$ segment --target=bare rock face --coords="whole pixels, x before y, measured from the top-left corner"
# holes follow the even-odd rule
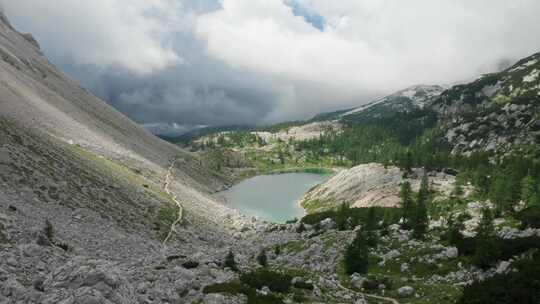
[[[494,153],[507,153],[517,146],[538,145],[540,138],[540,122],[538,118],[540,95],[540,52],[521,60],[511,67],[498,73],[485,75],[471,83],[455,86],[447,90],[431,102],[429,108],[438,113],[442,121],[446,140],[450,145],[454,154],[470,154],[476,151],[484,151]]]
[[[394,207],[398,206],[400,201],[399,196],[400,185],[403,181],[403,173],[399,168],[391,166],[387,167],[381,164],[371,163],[341,171],[324,183],[310,190],[301,200],[301,205],[310,212],[324,210],[334,208],[343,202],[347,202],[350,206],[359,208],[375,206],[388,207]],[[443,173],[434,173],[428,175],[430,182],[435,189],[443,192],[450,192],[454,181],[454,177]],[[423,170],[415,170],[408,179],[412,186],[413,190],[418,190]]]
[[[320,122],[316,122],[310,123],[304,125],[291,127],[291,128],[274,133],[268,132],[252,132],[261,138],[266,142],[273,140],[278,140],[287,141],[292,140],[301,141],[310,140],[318,138],[325,132],[329,130],[337,131],[341,131],[342,125],[337,121],[324,121]]]

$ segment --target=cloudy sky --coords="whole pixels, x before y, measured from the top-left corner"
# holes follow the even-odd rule
[[[39,40],[46,55],[64,71],[131,118],[157,132],[181,132],[200,125],[265,124],[287,120],[308,118],[316,113],[352,107],[368,102],[372,99],[415,84],[448,84],[469,80],[481,74],[499,69],[518,59],[540,51],[540,0],[337,0],[53,0],[0,0],[0,4],[18,30],[32,33]]]

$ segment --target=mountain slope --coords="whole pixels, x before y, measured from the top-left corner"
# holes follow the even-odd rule
[[[314,117],[313,120],[332,120],[341,119],[358,122],[364,121],[370,119],[386,118],[391,117],[397,113],[405,113],[424,108],[429,101],[438,96],[444,91],[443,87],[436,85],[415,85],[361,106],[351,109],[319,114]]]
[[[104,156],[130,163],[134,166],[142,166],[158,170],[166,166],[174,156],[179,155],[187,159],[192,157],[175,146],[153,136],[123,115],[117,112],[104,102],[93,96],[75,82],[66,77],[52,65],[42,54],[36,41],[28,34],[22,35],[12,28],[4,15],[0,24],[0,115],[44,132],[62,140],[76,144]],[[202,170],[187,167],[182,170],[185,179],[195,180],[189,184],[202,188],[215,182],[211,176],[201,176]]]
[[[445,132],[445,137],[453,149],[453,153],[469,153],[473,151],[483,151],[501,153],[508,152],[514,148],[526,146],[536,146],[540,141],[540,52],[521,60],[511,67],[501,72],[487,75],[471,83],[452,87],[444,92],[430,103],[429,108],[437,112],[441,118],[443,124],[442,128]]]
[[[235,212],[217,203],[210,194],[224,186],[222,177],[207,168],[200,159],[152,135],[62,74],[43,56],[35,39],[31,35],[18,33],[0,12],[0,302],[35,303],[182,303],[201,298],[200,284],[209,284],[219,278],[228,278],[232,273],[208,262],[218,260],[226,254],[225,244],[234,244],[233,233],[239,233],[237,227],[249,222]],[[203,265],[189,272],[180,265],[194,258]],[[183,216],[177,224],[179,211],[174,198],[182,204]],[[173,235],[166,243],[162,243],[168,234]],[[159,265],[170,262],[168,269]],[[199,285],[192,283],[195,276]]]

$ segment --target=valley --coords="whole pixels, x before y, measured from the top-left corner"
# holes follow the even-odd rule
[[[510,278],[509,269],[524,264],[534,268],[540,235],[537,223],[539,186],[538,139],[538,113],[540,90],[528,84],[521,90],[515,82],[511,100],[522,100],[520,96],[525,94],[528,101],[519,107],[513,101],[499,102],[506,91],[498,91],[511,79],[530,79],[524,76],[535,71],[537,53],[503,72],[485,76],[470,84],[443,89],[437,86],[415,86],[356,109],[318,115],[310,121],[285,123],[269,127],[211,133],[196,138],[183,146],[209,160],[215,170],[226,172],[251,170],[247,176],[280,172],[328,172],[331,178],[308,190],[299,201],[307,214],[295,224],[297,232],[307,235],[307,239],[285,244],[288,264],[298,256],[300,264],[321,255],[332,262],[327,266],[310,263],[307,269],[322,269],[337,276],[336,289],[348,288],[381,297],[391,295],[386,301],[404,303],[492,303],[490,288],[505,288],[497,283]],[[537,297],[535,291],[520,292],[512,289],[499,298],[500,304],[513,297]],[[352,265],[347,267],[347,251],[365,252],[364,262],[351,261]],[[339,248],[341,232],[349,237],[348,246]],[[365,294],[356,303],[376,299]],[[485,133],[479,137],[468,137],[481,130]],[[256,200],[252,198],[253,207],[257,206]],[[521,75],[510,75],[517,70]],[[458,90],[462,95],[451,95]],[[277,194],[267,194],[273,199]],[[277,256],[276,262],[284,261]]]
[[[537,303],[540,299],[540,134],[540,52],[523,59],[501,72],[485,75],[472,82],[449,87],[417,85],[355,108],[320,114],[309,120],[282,123],[270,126],[206,132],[183,143],[165,141],[153,135],[63,74],[46,58],[34,37],[18,32],[0,12],[0,303],[145,303],[236,304],[349,303],[353,304],[398,303],[422,304]]]

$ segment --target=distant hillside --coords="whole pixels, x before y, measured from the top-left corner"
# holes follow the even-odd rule
[[[440,86],[435,86],[417,85],[405,89],[383,98],[351,110],[340,115],[340,118],[355,121],[360,121],[370,119],[374,119],[391,117],[398,113],[406,113],[421,109],[432,99],[436,97],[442,93],[444,89]]]
[[[493,152],[507,152],[517,146],[528,146],[537,147],[540,141],[540,52],[521,60],[511,67],[499,73],[485,75],[477,80],[468,84],[458,85],[448,89],[430,103],[429,108],[437,112],[443,121],[442,127],[445,131],[445,138],[453,148],[454,153],[468,153],[479,150]]]
[[[222,132],[233,131],[247,131],[252,129],[252,127],[245,125],[235,125],[231,126],[221,126],[209,127],[197,128],[178,136],[159,135],[155,135],[162,139],[172,143],[186,144],[194,139],[208,135]]]

